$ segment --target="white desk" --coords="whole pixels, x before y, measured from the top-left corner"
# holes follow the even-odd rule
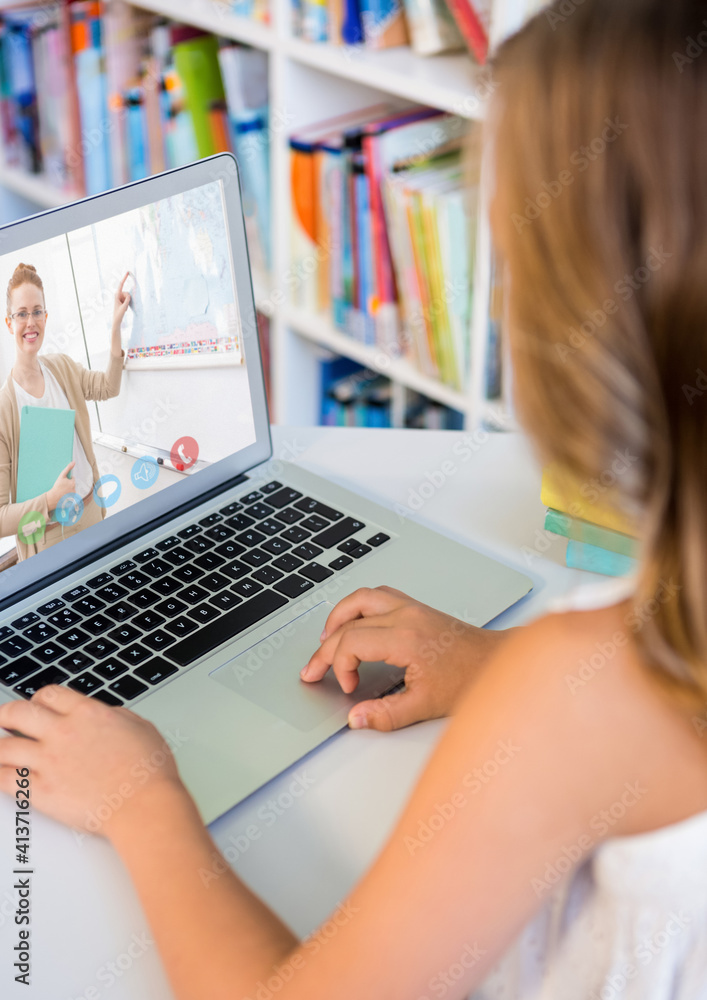
[[[347,893],[377,854],[446,723],[432,720],[392,734],[345,730],[209,827],[219,847],[232,857],[234,870],[301,936],[315,928]],[[494,622],[494,628],[517,624],[539,615],[551,598],[594,575],[567,570],[563,565],[565,542],[542,531],[544,510],[540,502],[540,474],[524,438],[514,435],[477,436],[467,458],[453,449],[463,432],[273,427],[274,458],[293,460],[388,505],[411,506],[412,494],[450,459],[455,467],[441,486],[421,491],[429,496],[412,516],[526,571],[537,582],[533,594]],[[35,812],[32,817],[33,905],[31,932],[33,983],[29,989],[14,982],[12,947],[18,940],[13,918],[17,898],[12,886],[14,814],[9,797],[0,794],[0,995],[7,1000],[30,997],[34,1000],[171,1000],[172,996],[146,922],[121,861],[104,839],[88,836],[79,844],[71,830]],[[307,792],[293,800],[286,790],[297,774],[306,776]],[[253,824],[259,835],[249,840],[242,835]],[[372,587],[386,582],[372,578]]]

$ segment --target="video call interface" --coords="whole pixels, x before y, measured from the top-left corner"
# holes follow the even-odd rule
[[[0,348],[5,405],[0,408],[7,426],[0,426],[0,564],[6,567],[27,559],[163,489],[254,443],[256,436],[243,347],[243,332],[236,290],[222,180],[216,180],[0,257],[0,269],[7,291],[6,329]]]

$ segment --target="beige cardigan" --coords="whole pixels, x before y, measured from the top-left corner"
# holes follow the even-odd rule
[[[13,380],[11,375],[0,389],[0,536],[15,535],[20,560],[45,549],[44,537],[35,544],[24,544],[17,535],[20,519],[29,511],[41,511],[49,526],[50,518],[46,494],[20,503],[10,502],[17,495],[17,474],[20,432],[20,419]],[[99,473],[92,445],[90,422],[86,400],[102,401],[117,396],[120,390],[124,353],[117,359],[111,354],[106,372],[88,370],[67,355],[55,354],[41,356],[41,360],[56,378],[66,395],[70,406],[75,412],[75,428],[92,469],[94,483],[99,479]]]

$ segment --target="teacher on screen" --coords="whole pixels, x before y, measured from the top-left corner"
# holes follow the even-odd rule
[[[92,444],[87,400],[101,401],[117,396],[120,391],[124,352],[121,347],[120,327],[130,301],[130,293],[122,291],[127,272],[115,294],[109,363],[106,372],[88,370],[65,354],[49,354],[40,357],[48,317],[42,281],[33,265],[19,263],[8,282],[6,326],[15,343],[15,363],[6,381],[0,389],[0,536],[15,535],[18,559],[22,560],[101,520],[106,511],[94,501],[93,487],[100,477]],[[20,422],[20,408],[24,405],[71,409],[75,410],[75,423],[73,461],[63,470],[49,491],[33,499],[16,504]],[[52,516],[63,496],[74,492],[83,499],[84,509],[79,521],[73,526],[63,526]],[[34,542],[18,533],[22,517],[32,511],[41,513],[47,523],[44,535]]]

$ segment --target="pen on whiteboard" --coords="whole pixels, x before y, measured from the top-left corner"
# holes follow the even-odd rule
[[[152,462],[156,464],[161,464],[159,458],[149,453],[148,447],[121,445],[121,452],[129,456],[139,459],[144,459]]]

